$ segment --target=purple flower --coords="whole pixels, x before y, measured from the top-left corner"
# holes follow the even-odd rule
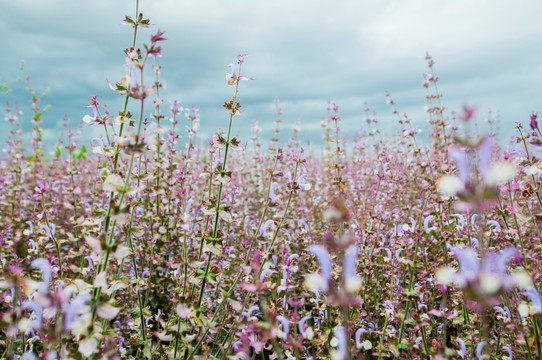
[[[487,358],[487,355],[483,355],[482,353],[483,349],[487,343],[486,341],[482,341],[477,345],[476,350],[477,357],[479,360],[483,360],[483,359]]]
[[[276,197],[275,192],[275,188],[276,190],[279,186],[276,182],[272,182],[270,187],[269,194],[269,199],[270,203],[275,204],[279,204],[280,202],[278,198]]]
[[[513,353],[510,347],[508,346],[503,346],[501,349],[505,351],[507,351],[509,360],[512,360],[513,358]],[[504,357],[503,358],[504,360]]]
[[[429,227],[430,222],[434,219],[434,216],[432,215],[428,215],[424,220],[424,229],[426,233],[429,233],[436,228],[433,227]]]
[[[21,310],[30,310],[33,314],[35,317],[31,322],[31,326],[32,328],[37,330],[41,328],[42,324],[43,314],[43,308],[36,302],[32,300],[26,300],[21,306]]]
[[[307,277],[308,283],[311,283],[309,287],[314,288],[316,284],[316,288],[325,292],[329,289],[328,283],[331,276],[332,264],[330,256],[327,250],[323,246],[319,245],[312,245],[308,247],[308,251],[317,258],[319,263],[322,276],[315,275]]]
[[[307,315],[300,320],[298,325],[299,331],[301,335],[305,335],[305,327],[304,329],[305,324],[308,320],[312,318],[312,316],[311,315]]]
[[[332,356],[333,359],[340,360],[346,360],[348,357],[348,351],[346,333],[345,328],[341,326],[342,327],[336,327],[333,331],[333,333],[334,337],[338,340],[337,349]]]
[[[52,350],[54,351],[50,351],[47,356],[46,360],[56,360],[58,359],[58,355],[56,351]]]
[[[355,245],[350,245],[345,252],[343,262],[343,279],[345,288],[348,292],[352,293],[356,293],[360,289],[361,285],[361,279],[356,276],[357,268],[357,264],[356,262],[359,255],[359,248]]]
[[[464,357],[465,359],[466,353],[466,347],[465,343],[462,339],[458,338],[456,338],[456,342],[459,344],[460,348],[459,354],[463,360]]]
[[[537,113],[531,113],[530,118],[530,126],[532,130],[534,130],[538,128],[538,124],[536,120],[537,118]]]
[[[173,102],[170,102],[170,111],[173,116],[175,116],[181,112],[182,110],[183,112],[183,108],[178,100],[174,100]]]
[[[449,157],[455,163],[457,171],[457,175],[446,175],[441,177],[437,182],[438,189],[449,195],[458,196],[462,201],[459,206],[467,209],[471,206],[482,207],[493,197],[489,196],[494,191],[497,185],[504,184],[513,179],[517,171],[515,166],[511,163],[506,161],[498,162],[493,162],[492,157],[495,141],[492,137],[488,137],[477,146],[468,148],[472,151],[468,151],[462,147],[458,146],[452,146],[449,151]]]
[[[260,283],[264,283],[265,279],[265,277],[269,274],[274,273],[275,271],[270,269],[266,269],[262,271],[260,275]]]
[[[539,293],[536,289],[536,288],[535,288],[531,286],[527,287],[525,291],[521,293],[523,295],[527,297],[531,301],[533,306],[534,306],[536,313],[538,314],[542,313],[542,299]]]
[[[488,227],[491,228],[493,227],[497,232],[501,232],[502,230],[502,229],[500,225],[497,221],[493,220],[488,220],[487,223]]]
[[[470,248],[463,248],[453,247],[452,252],[458,261],[459,265],[459,273],[466,282],[475,280],[478,277],[480,269],[480,265],[478,257],[474,249]]]
[[[21,360],[38,360],[38,358],[34,352],[32,351],[27,351],[22,355]]]
[[[364,333],[368,333],[369,332],[367,329],[363,328],[358,328],[355,334],[356,347],[359,348],[361,348],[362,344],[361,341],[361,337]]]
[[[74,323],[80,320],[78,313],[85,305],[85,304],[91,300],[90,294],[81,294],[76,296],[66,309],[64,319],[64,328],[67,330],[71,330]]]
[[[41,270],[42,274],[42,281],[40,287],[41,291],[45,293],[49,292],[49,288],[52,276],[51,275],[51,268],[49,263],[46,259],[40,258],[32,261],[31,266],[32,268],[36,269]]]
[[[518,249],[511,247],[506,248],[497,253],[487,251],[482,260],[479,260],[475,250],[469,247],[464,248],[452,247],[451,251],[456,258],[459,264],[459,271],[457,272],[450,268],[442,268],[437,271],[436,278],[442,284],[447,285],[453,283],[460,288],[464,290],[471,290],[468,294],[474,295],[475,299],[479,299],[489,295],[496,295],[499,291],[508,289],[516,285],[518,278],[507,274],[507,269],[509,261],[513,258],[518,255]]]
[[[279,315],[275,318],[282,324],[283,330],[283,334],[281,334],[284,339],[286,339],[289,333],[289,320],[284,317]]]

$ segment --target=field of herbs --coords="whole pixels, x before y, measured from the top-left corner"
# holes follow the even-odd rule
[[[134,29],[132,46],[125,51],[128,75],[109,86],[125,98],[124,108],[111,110],[101,104],[99,96],[91,96],[80,129],[66,129],[51,151],[45,149],[42,138],[40,98],[27,81],[32,107],[32,119],[24,118],[18,105],[7,103],[4,127],[11,128],[0,164],[0,355],[7,359],[428,359],[542,359],[541,328],[542,301],[538,289],[541,274],[542,168],[541,137],[536,114],[516,125],[517,141],[505,149],[498,146],[496,134],[476,135],[472,130],[476,111],[469,107],[452,116],[444,109],[430,55],[424,81],[430,142],[419,140],[410,119],[398,111],[390,95],[386,96],[397,123],[396,135],[382,135],[375,113],[366,108],[362,128],[350,142],[340,130],[340,107],[330,102],[321,121],[324,146],[301,147],[295,126],[289,140],[281,144],[282,112],[277,98],[274,139],[263,141],[257,122],[252,122],[252,138],[240,140],[232,135],[244,124],[240,117],[243,91],[254,80],[242,72],[246,55],[239,54],[225,76],[234,94],[223,103],[226,128],[205,139],[199,134],[199,110],[162,99],[159,61],[164,32],[148,30],[150,22],[141,15],[123,20]],[[91,126],[103,128],[103,134],[84,145],[79,138]],[[26,149],[20,123],[33,122],[32,141]],[[137,48],[138,37],[152,32],[150,39]],[[129,104],[139,110],[130,113]]]

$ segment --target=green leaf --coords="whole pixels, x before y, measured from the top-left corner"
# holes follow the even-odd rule
[[[132,17],[126,16],[125,17],[125,18],[123,22],[127,24],[131,24],[135,25],[135,22],[130,18]]]
[[[80,158],[84,157],[87,152],[87,150],[85,146],[83,145],[81,149],[72,152],[72,155],[75,160],[79,160]]]
[[[57,160],[60,156],[62,152],[62,146],[60,144],[56,144],[55,146],[54,144],[55,155],[57,158]]]

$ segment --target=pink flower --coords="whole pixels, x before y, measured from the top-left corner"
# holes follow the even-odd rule
[[[229,64],[228,67],[230,68],[230,72],[226,73],[225,77],[228,81],[228,85],[233,85],[237,83],[238,81],[243,80],[254,80],[254,78],[250,78],[245,76],[238,76],[236,73],[236,69],[234,64]],[[240,65],[243,62],[239,62]],[[242,58],[243,60],[244,62],[244,58]]]
[[[536,120],[537,118],[537,113],[532,113],[530,116],[530,128],[534,130],[538,128],[538,124]]]
[[[476,112],[476,108],[474,107],[470,107],[466,105],[464,105],[463,108],[463,112],[460,116],[460,119],[466,122],[467,122],[473,117],[475,112]]]

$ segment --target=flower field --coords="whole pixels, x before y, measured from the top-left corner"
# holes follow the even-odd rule
[[[19,104],[6,104],[5,127],[11,129],[0,162],[0,352],[5,359],[504,359],[542,359],[541,330],[542,300],[540,296],[542,201],[542,137],[535,114],[516,126],[517,142],[501,148],[494,133],[479,135],[474,131],[475,109],[467,106],[451,117],[442,103],[432,57],[426,56],[428,68],[423,78],[430,139],[421,141],[408,115],[400,115],[391,96],[386,96],[398,127],[395,135],[384,135],[376,115],[367,107],[363,127],[350,141],[340,130],[340,104],[324,104],[322,124],[323,145],[301,146],[295,125],[288,141],[279,141],[284,125],[278,98],[273,140],[264,140],[257,122],[252,122],[250,139],[233,137],[241,125],[243,90],[255,80],[242,71],[250,57],[240,53],[227,68],[226,80],[234,93],[224,101],[224,128],[209,138],[201,137],[199,110],[163,98],[159,61],[166,33],[149,28],[151,22],[142,15],[123,19],[133,30],[133,45],[125,50],[127,74],[108,86],[126,100],[122,109],[107,109],[96,95],[89,95],[88,113],[77,130],[67,128],[50,151],[44,146],[40,98],[27,80],[33,118],[23,117]],[[102,135],[83,145],[78,138],[91,126],[102,129]],[[21,122],[33,122],[30,145],[22,141]]]

